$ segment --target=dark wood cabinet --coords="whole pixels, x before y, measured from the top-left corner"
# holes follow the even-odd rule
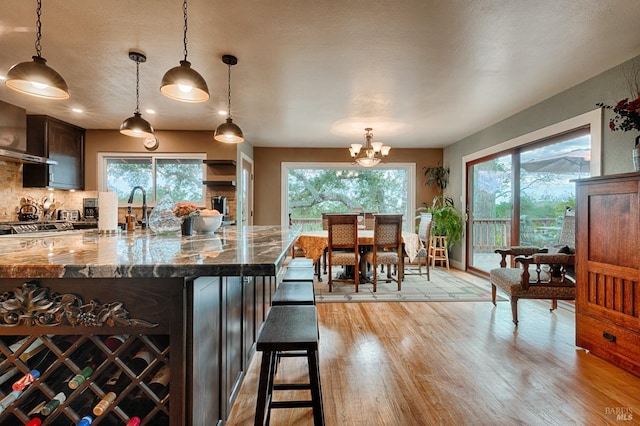
[[[85,130],[51,117],[40,115],[28,115],[27,120],[27,149],[29,153],[50,158],[58,163],[54,165],[28,164],[23,165],[23,187],[47,187],[59,189],[84,189],[84,146]]]
[[[187,358],[193,361],[187,368],[188,382],[193,383],[188,389],[187,398],[191,406],[187,411],[187,425],[215,425],[221,423],[223,418],[222,408],[221,381],[222,366],[221,362],[222,298],[221,277],[201,277],[194,280],[188,288],[188,305],[193,307],[187,310],[192,320],[187,322],[189,326],[188,333]]]
[[[609,361],[640,376],[640,172],[619,175],[605,176],[577,181],[576,216],[576,244],[576,344]]]

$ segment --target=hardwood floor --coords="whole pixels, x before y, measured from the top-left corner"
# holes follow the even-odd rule
[[[318,304],[320,327],[320,365],[326,425],[609,425],[640,424],[640,378],[624,371],[576,347],[573,306],[567,304],[550,314],[547,301],[519,301],[520,325],[516,328],[512,322],[509,302],[499,302],[496,308],[489,302],[414,302]],[[227,425],[253,425],[260,356],[254,357]],[[271,425],[313,425],[311,409],[272,410]],[[284,358],[277,377],[306,381],[306,365],[302,359]],[[616,413],[626,415],[626,420],[616,420]]]

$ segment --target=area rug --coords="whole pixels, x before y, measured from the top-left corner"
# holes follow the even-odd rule
[[[325,275],[322,282],[315,281],[314,287],[317,303],[368,302],[416,302],[485,301],[491,301],[491,291],[489,281],[485,284],[475,284],[459,277],[449,272],[445,269],[436,268],[431,270],[431,280],[427,281],[426,275],[406,275],[402,285],[401,291],[397,291],[397,282],[386,283],[384,279],[378,279],[377,292],[373,293],[373,285],[369,283],[359,284],[359,293],[355,293],[355,288],[353,284],[334,282],[333,291],[329,292],[327,279]],[[496,301],[506,301],[505,297],[498,296]]]

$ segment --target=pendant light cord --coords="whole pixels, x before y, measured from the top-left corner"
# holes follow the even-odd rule
[[[140,62],[137,58],[135,61],[136,63],[136,108],[135,113],[139,114],[139,66]]]
[[[188,27],[187,22],[187,1],[185,0],[183,3],[184,26],[183,30],[184,32],[183,42],[184,44],[184,60],[187,61],[187,31]]]
[[[231,71],[231,66],[229,63],[228,68],[228,118],[231,118],[231,74],[230,69]]]
[[[35,45],[37,56],[39,57],[43,56],[41,54],[41,0],[37,0],[37,6],[36,10],[37,18],[36,26],[37,30]]]

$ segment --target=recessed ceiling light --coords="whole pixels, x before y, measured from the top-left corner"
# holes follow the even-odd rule
[[[83,113],[84,111],[80,108],[72,108],[72,111],[76,113]]]
[[[5,79],[6,81],[6,76],[2,75],[0,75],[0,80],[4,81]]]
[[[219,110],[218,113],[218,115],[225,116],[228,114],[226,110]]]
[[[146,109],[146,113],[150,114],[151,115],[157,114],[155,113],[157,112],[153,109]]]

